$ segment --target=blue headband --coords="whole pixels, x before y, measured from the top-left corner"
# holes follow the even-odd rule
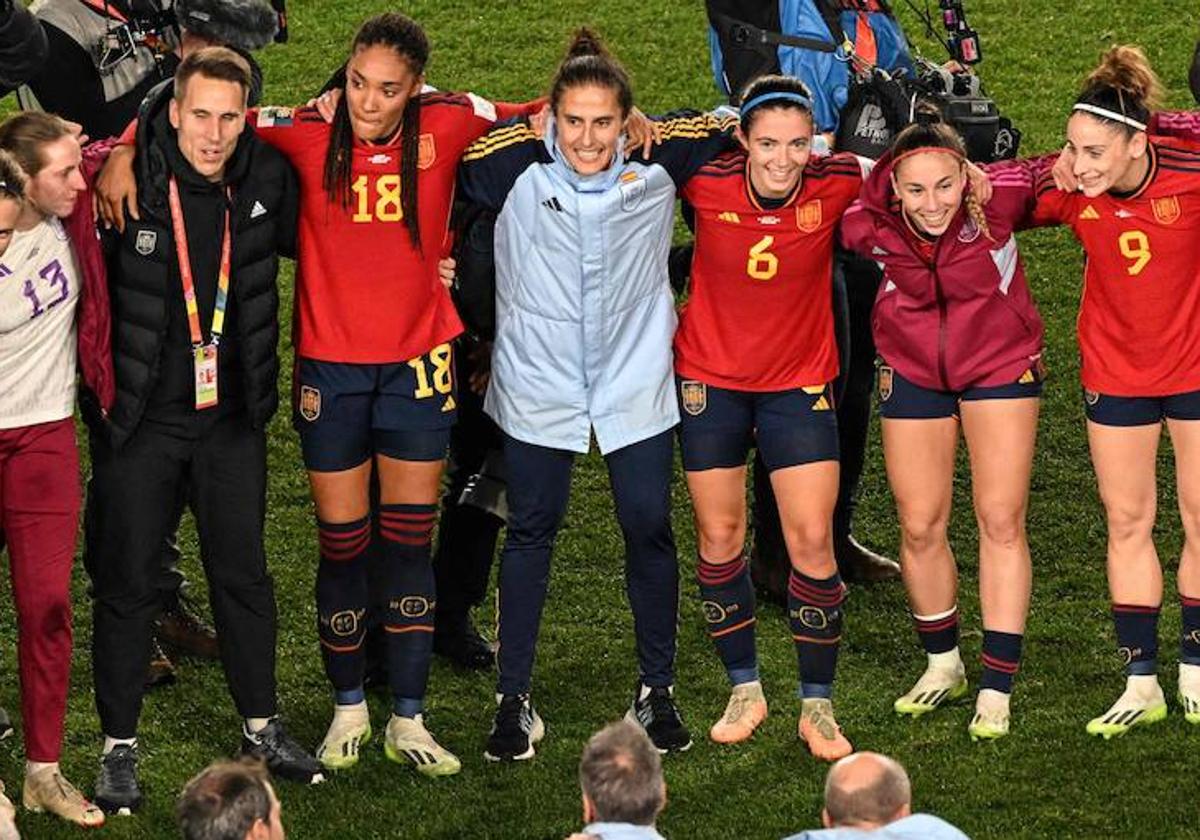
[[[740,113],[743,119],[754,109],[767,102],[775,100],[784,100],[794,102],[811,112],[813,108],[813,103],[810,97],[798,93],[786,91],[775,91],[766,93],[756,96],[741,106]]]

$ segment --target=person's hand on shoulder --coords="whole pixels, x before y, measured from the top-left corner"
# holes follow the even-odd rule
[[[627,118],[624,127],[626,138],[624,152],[628,155],[640,149],[642,157],[648,157],[654,145],[662,144],[662,130],[661,123],[651,120],[639,109],[634,107]]]
[[[1056,160],[1051,170],[1051,174],[1054,180],[1057,189],[1068,192],[1075,192],[1080,187],[1074,173],[1074,167],[1075,157],[1074,153],[1065,147]]]
[[[966,166],[966,172],[970,185],[973,194],[977,196],[981,204],[987,204],[991,199],[993,192],[993,188],[987,173],[973,162],[967,161]]]
[[[137,186],[133,165],[136,151],[134,146],[114,146],[95,182],[93,213],[107,227],[114,227],[119,231],[123,232],[127,215],[134,220],[139,220],[138,209]]]

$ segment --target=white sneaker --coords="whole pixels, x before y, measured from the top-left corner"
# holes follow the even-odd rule
[[[1100,736],[1107,740],[1124,734],[1134,727],[1160,722],[1166,718],[1167,708],[1164,695],[1155,675],[1135,675],[1127,678],[1127,689],[1106,712],[1088,722],[1086,729],[1088,734]]]
[[[361,745],[370,739],[372,732],[366,701],[352,706],[336,706],[333,718],[327,732],[315,752],[315,757],[322,765],[331,770],[343,770],[352,767],[358,763]]]
[[[412,763],[419,773],[429,776],[443,776],[457,774],[461,769],[461,762],[456,756],[440,746],[426,728],[423,722],[423,715],[419,714],[412,718],[398,716],[393,714],[388,723],[385,734],[385,754],[392,761],[398,763]]]
[[[898,714],[916,717],[933,711],[948,702],[963,697],[966,693],[968,687],[963,664],[960,657],[956,656],[937,660],[931,660],[925,671],[911,689],[894,702],[894,709]]]

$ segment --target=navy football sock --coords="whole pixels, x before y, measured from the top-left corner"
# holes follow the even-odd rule
[[[1154,675],[1157,670],[1157,654],[1158,648],[1157,629],[1160,607],[1149,606],[1113,604],[1112,609],[1116,635],[1119,651],[1125,664],[1127,675]]]
[[[318,521],[318,537],[320,553],[316,582],[318,633],[326,673],[339,697],[350,697],[361,691],[365,659],[362,647],[365,634],[368,593],[364,552],[369,544],[371,531],[369,516],[347,523],[327,523]]]
[[[983,667],[980,688],[991,689],[1007,694],[1011,694],[1014,677],[1019,667],[1023,635],[984,629],[981,657]]]
[[[384,628],[387,634],[387,656],[394,713],[410,718],[421,712],[427,684],[432,651],[435,603],[435,585],[431,559],[431,537],[436,518],[436,504],[386,504],[380,506],[380,531],[385,561],[388,569],[388,599]]]
[[[696,571],[708,633],[715,645],[733,686],[759,680],[755,638],[755,596],[748,568],[744,558],[740,556],[724,564],[713,564],[699,557]]]
[[[923,648],[927,654],[945,653],[957,647],[959,642],[959,617],[956,605],[947,612],[928,616],[913,614],[914,623]]]
[[[1193,598],[1180,594],[1182,621],[1180,652],[1180,663],[1190,665],[1200,665],[1200,598]]]
[[[789,577],[788,616],[798,658],[800,690],[801,697],[831,697],[843,622],[843,605],[846,590],[838,573],[826,579],[813,579],[792,569]]]

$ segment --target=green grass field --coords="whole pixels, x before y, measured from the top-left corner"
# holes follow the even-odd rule
[[[1191,752],[1200,736],[1176,711],[1166,723],[1107,744],[1084,735],[1083,724],[1112,701],[1123,684],[1111,634],[1103,570],[1105,530],[1085,445],[1073,328],[1080,286],[1080,251],[1068,234],[1053,230],[1021,239],[1030,279],[1047,327],[1049,367],[1029,521],[1035,569],[1034,597],[1010,737],[994,744],[971,744],[966,733],[970,704],[953,707],[918,722],[895,718],[890,704],[924,665],[899,584],[852,591],[837,690],[839,717],[855,746],[896,755],[913,776],[916,808],[944,816],[975,837],[1193,837],[1200,834],[1200,797]],[[281,786],[286,826],[294,838],[551,838],[564,836],[580,824],[575,762],[589,733],[625,712],[635,676],[631,624],[621,582],[622,552],[603,465],[595,454],[581,463],[566,527],[559,542],[536,675],[536,699],[549,728],[544,747],[528,766],[486,765],[481,752],[493,709],[492,679],[434,664],[428,712],[432,729],[465,763],[460,777],[431,781],[385,760],[377,737],[357,769],[313,790]],[[751,744],[720,749],[702,737],[727,699],[725,678],[703,630],[691,572],[694,541],[686,492],[676,483],[676,526],[683,576],[677,694],[697,740],[690,753],[665,759],[670,801],[659,828],[671,838],[776,838],[817,824],[824,772],[795,738],[794,655],[781,610],[763,608],[758,640],[772,716]],[[717,102],[709,71],[702,4],[677,0],[472,0],[414,0],[402,8],[425,24],[434,46],[428,79],[441,87],[520,101],[544,90],[571,26],[587,23],[599,29],[632,71],[639,103],[648,112]],[[1178,0],[1075,0],[971,0],[967,7],[984,45],[983,78],[994,96],[1025,134],[1023,152],[1056,148],[1077,83],[1104,47],[1120,41],[1143,44],[1169,88],[1171,107],[1189,107],[1185,76],[1195,33]],[[314,745],[328,722],[330,700],[316,645],[313,592],[316,546],[306,481],[286,411],[271,426],[268,553],[277,584],[281,622],[278,676],[284,714],[293,734]],[[239,723],[218,666],[183,661],[178,685],[148,696],[142,718],[142,781],[148,804],[137,819],[112,818],[103,833],[113,838],[173,836],[173,799],[190,774],[236,748]],[[390,5],[366,0],[291,0],[291,42],[262,52],[268,103],[305,101],[339,62],[359,20]],[[90,791],[100,738],[90,685],[90,610],[81,566],[76,572],[76,649],[64,765],[68,777]],[[975,532],[966,473],[960,468],[951,537],[960,563],[965,654],[973,680],[980,638]],[[856,533],[871,545],[895,553],[897,528],[877,446],[868,463]],[[1172,571],[1182,542],[1168,448],[1163,450],[1158,549]],[[1173,694],[1179,609],[1169,595],[1161,626],[1168,694]],[[18,736],[0,747],[0,776],[19,797],[23,757]],[[46,817],[19,814],[26,838],[77,837],[79,832]],[[16,713],[19,703],[13,644],[2,652],[0,704]],[[945,55],[901,9],[913,40],[934,60]],[[191,527],[184,529],[188,573],[203,588]],[[15,638],[12,610],[0,611],[0,635]],[[386,718],[387,699],[372,697],[377,732]],[[291,266],[280,281],[290,291]]]

